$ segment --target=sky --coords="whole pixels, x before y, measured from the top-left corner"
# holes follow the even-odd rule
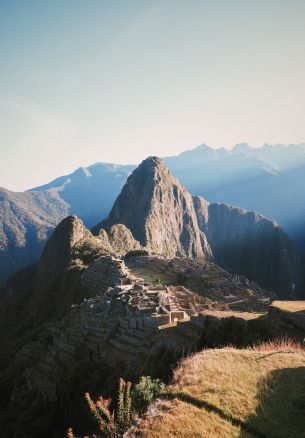
[[[169,156],[205,143],[213,147],[230,147],[244,141],[256,147],[266,143],[300,143],[305,141],[305,0],[118,0],[114,1],[94,0],[0,0],[0,186],[19,191],[49,182],[56,177],[96,162],[136,163],[150,155]]]

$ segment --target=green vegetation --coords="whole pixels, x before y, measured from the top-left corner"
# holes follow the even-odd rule
[[[85,393],[85,400],[87,404],[93,420],[96,425],[96,434],[92,435],[86,435],[86,438],[100,438],[104,437],[109,438],[120,438],[132,424],[132,418],[135,418],[147,408],[163,390],[164,384],[158,379],[153,379],[149,376],[142,376],[138,384],[136,384],[131,393],[131,382],[126,382],[121,378],[119,382],[119,387],[116,408],[111,411],[111,398],[106,399],[101,396],[94,402],[89,393]],[[72,428],[68,428],[66,438],[77,438],[74,434]]]
[[[142,376],[139,381],[139,383],[135,385],[131,393],[132,397],[132,406],[138,413],[145,411],[147,408],[154,400],[164,389],[164,384],[158,379],[153,379],[149,376]]]
[[[254,293],[251,289],[247,288],[245,289],[241,292],[240,293],[241,296],[245,298],[248,298],[254,295]]]
[[[133,257],[144,256],[148,256],[149,254],[150,253],[146,250],[142,249],[138,249],[136,250],[132,250],[128,251],[125,255],[125,259],[128,260],[132,258]]]

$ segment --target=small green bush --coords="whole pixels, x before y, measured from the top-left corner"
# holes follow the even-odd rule
[[[148,256],[149,254],[150,253],[146,250],[143,250],[140,249],[136,250],[132,250],[128,251],[125,255],[125,258],[128,260],[132,258],[133,257],[144,256]]]
[[[254,295],[254,293],[251,289],[247,288],[243,290],[241,294],[242,296],[246,298],[250,297]]]
[[[139,381],[139,383],[134,386],[131,393],[132,405],[134,410],[140,413],[147,409],[148,405],[152,403],[157,396],[162,392],[164,388],[164,384],[158,379],[153,379],[149,376],[142,376]]]

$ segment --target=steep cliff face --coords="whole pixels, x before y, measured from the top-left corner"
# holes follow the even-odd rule
[[[101,228],[109,229],[112,225],[120,223],[129,228],[136,240],[151,251],[168,256],[178,255],[199,258],[211,257],[210,248],[203,233],[199,229],[191,195],[185,189],[171,174],[161,159],[154,157],[150,157],[142,162],[140,166],[136,169],[128,179],[113,207],[107,219],[93,229],[93,233],[98,233]]]
[[[302,280],[301,257],[297,250],[288,237],[276,223],[256,213],[222,204],[210,204],[201,197],[194,197],[194,204],[200,229],[204,232],[212,249],[214,257],[218,263],[233,272],[241,273],[258,282],[262,285],[275,291],[282,297],[297,297],[302,288]]]

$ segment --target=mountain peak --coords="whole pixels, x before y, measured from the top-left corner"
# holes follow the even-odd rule
[[[186,190],[179,181],[172,176],[164,162],[159,157],[148,157],[131,174],[116,201],[107,219],[95,227],[93,232],[97,234],[102,227],[109,229],[112,225],[121,223],[130,229],[135,239],[139,241],[141,245],[154,252],[167,256],[174,256],[178,255],[199,258],[204,258],[210,255],[209,245],[202,245],[204,238],[203,234],[199,229],[191,195]]]
[[[169,175],[170,175],[169,169],[168,169],[166,165],[162,159],[156,156],[151,156],[143,160],[136,170],[141,171],[148,172],[153,171],[164,172]]]
[[[245,153],[251,150],[252,149],[250,145],[247,143],[238,143],[233,147],[232,151],[236,153]]]
[[[71,260],[71,252],[73,247],[83,238],[91,236],[90,231],[84,226],[82,221],[74,215],[70,215],[63,219],[55,229],[52,235],[46,245],[41,258],[37,266],[36,279],[36,284],[47,284],[58,273],[68,265]]]

